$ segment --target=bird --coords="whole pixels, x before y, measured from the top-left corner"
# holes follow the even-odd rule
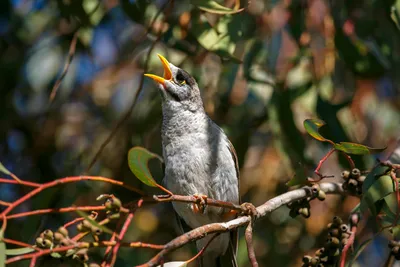
[[[162,101],[162,122],[161,131],[163,155],[165,166],[163,182],[172,193],[182,195],[192,195],[199,199],[203,205],[173,202],[174,211],[193,229],[209,223],[221,222],[233,219],[236,215],[225,208],[206,206],[207,198],[240,204],[239,189],[239,172],[237,154],[232,144],[223,130],[209,117],[205,111],[199,87],[195,79],[186,71],[168,62],[166,58],[158,54],[164,69],[163,77],[152,74],[144,74],[157,82]],[[211,235],[197,241],[196,244],[198,251],[208,244],[200,260],[200,266],[207,267],[222,267],[237,266],[236,256],[238,235],[236,230],[231,232],[221,234],[209,243]]]

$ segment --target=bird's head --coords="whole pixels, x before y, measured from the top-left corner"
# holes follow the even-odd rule
[[[163,64],[164,72],[163,77],[152,74],[145,74],[145,76],[151,78],[159,84],[159,88],[162,96],[163,102],[169,106],[186,109],[193,111],[195,111],[199,109],[203,109],[203,105],[198,86],[194,78],[190,74],[168,62],[166,58],[158,54],[158,56]]]

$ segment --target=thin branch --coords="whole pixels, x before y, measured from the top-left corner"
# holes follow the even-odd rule
[[[318,180],[317,181],[321,180],[322,178],[329,177],[327,176],[323,176],[319,171],[322,166],[322,165],[332,154],[332,153],[336,151],[335,147],[334,149],[333,147],[319,162],[318,166],[317,167],[314,171],[314,173],[318,175],[320,179]],[[314,182],[316,182],[315,180]]]
[[[78,218],[77,218],[69,222],[64,224],[64,225],[62,226],[66,228],[71,226],[75,224],[84,220],[86,218],[80,217]]]
[[[203,253],[204,255],[204,253],[207,248],[216,237],[220,235],[219,234],[215,234],[207,243],[195,256],[185,262],[187,264],[191,263],[192,262],[202,255]]]
[[[340,260],[340,267],[345,267],[346,263],[346,259],[348,251],[353,245],[354,244],[355,236],[357,230],[358,224],[360,220],[360,215],[357,213],[355,213],[350,216],[351,234],[347,242],[342,251],[342,252]]]
[[[103,206],[84,206],[80,207],[72,207],[60,208],[46,209],[36,210],[25,212],[9,215],[7,217],[8,220],[17,218],[43,214],[54,213],[63,213],[77,211],[94,211],[103,210],[107,207]]]
[[[118,240],[122,240],[124,237],[127,231],[129,226],[131,223],[134,216],[134,213],[129,213],[129,214],[126,219],[122,228],[121,231],[118,236]],[[112,255],[111,262],[108,266],[107,264],[106,266],[110,267],[114,266],[115,263],[117,258],[118,251],[120,247],[120,242],[118,241],[116,245],[114,247],[112,251]]]
[[[245,231],[245,237],[248,253],[248,257],[250,261],[252,267],[257,267],[259,266],[257,261],[254,249],[253,242],[253,228],[252,226],[253,222],[251,221],[248,225]]]
[[[176,238],[166,244],[164,249],[146,263],[139,267],[148,267],[157,266],[167,254],[181,247],[190,242],[195,241],[213,233],[220,233],[229,231],[248,224],[252,221],[250,216],[242,216],[227,222],[207,224],[192,230]],[[312,195],[312,187],[304,187],[283,194],[271,199],[257,208],[257,212],[256,219],[261,218],[265,216],[278,208],[294,201],[308,197]],[[319,188],[327,194],[343,194],[344,192],[340,183],[321,183]]]
[[[200,201],[201,200],[193,196],[171,195],[172,196],[166,195],[168,196],[153,196],[153,199],[157,202],[175,202],[194,203],[199,203]],[[207,198],[207,205],[210,206],[222,207],[241,212],[245,212],[247,211],[243,206],[239,205],[229,202],[222,201],[209,198]],[[145,200],[145,202],[151,201],[150,202],[153,200]]]
[[[72,177],[67,177],[55,180],[44,184],[28,193],[14,202],[3,211],[0,215],[0,220],[3,220],[3,224],[1,229],[4,233],[6,228],[7,222],[7,214],[22,203],[26,201],[46,189],[53,187],[57,185],[75,182],[88,180],[105,182],[116,185],[121,186],[129,190],[143,195],[143,192],[131,186],[124,184],[123,182],[104,177],[98,176],[76,176]]]
[[[44,249],[37,252],[21,255],[11,258],[6,261],[6,265],[7,264],[15,262],[22,260],[30,259],[53,253],[54,252],[64,252],[70,249],[84,249],[113,246],[114,247],[118,246],[134,248],[148,248],[157,250],[161,250],[166,246],[139,242],[131,242],[103,241],[101,242],[78,242],[73,245],[66,246],[49,249]]]
[[[42,184],[27,181],[21,180],[20,181],[12,180],[4,178],[0,178],[0,183],[9,184],[18,184],[30,187],[40,187],[41,185]]]
[[[40,251],[40,249],[29,244],[19,241],[11,239],[6,238],[2,238],[2,241],[5,243],[16,245],[22,247],[28,247],[38,251]]]
[[[52,103],[55,97],[60,86],[62,81],[66,75],[75,53],[78,36],[79,29],[77,30],[76,30],[74,34],[70,44],[69,51],[66,63],[65,62],[64,68],[62,73],[55,83],[52,89],[51,93],[49,97],[49,102]]]
[[[120,128],[131,115],[136,104],[138,99],[138,97],[141,92],[143,88],[144,80],[144,75],[142,75],[140,81],[139,85],[134,96],[130,106],[125,114],[117,123],[111,132],[101,145],[100,147],[93,157],[85,171],[85,173],[88,173],[95,163],[101,154],[104,149],[107,145],[112,139]],[[157,37],[154,41],[149,49],[144,66],[144,73],[147,72],[148,67],[150,59],[150,56],[155,46],[161,38],[162,32],[161,29]],[[153,27],[153,26],[156,21],[158,17],[167,6],[171,0],[166,2],[164,6],[160,9],[154,18],[144,34],[143,37],[147,35]]]

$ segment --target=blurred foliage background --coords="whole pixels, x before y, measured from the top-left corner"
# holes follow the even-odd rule
[[[37,182],[45,182],[57,178],[82,174],[100,175],[124,181],[151,194],[159,192],[140,183],[128,169],[127,152],[131,146],[142,146],[161,155],[160,125],[161,121],[161,103],[155,84],[149,79],[142,78],[149,52],[148,72],[160,74],[163,69],[155,53],[161,53],[172,63],[190,72],[199,82],[207,112],[226,131],[237,150],[241,169],[241,198],[257,205],[288,190],[286,182],[295,175],[311,175],[318,162],[328,151],[329,147],[310,138],[301,126],[304,119],[318,117],[327,123],[324,136],[335,141],[352,141],[375,147],[389,146],[388,152],[395,146],[400,132],[400,46],[399,15],[400,1],[392,0],[253,0],[249,1],[123,0],[2,0],[0,4],[0,161],[20,178]],[[326,239],[326,225],[334,215],[346,217],[358,202],[356,197],[328,196],[326,201],[313,201],[310,219],[290,218],[285,206],[255,225],[255,247],[260,266],[300,266],[303,254],[312,254]],[[113,193],[126,203],[134,199],[137,195],[102,183],[83,182],[48,190],[17,208],[18,212],[49,207],[64,207],[73,205],[97,205],[96,196],[105,193]],[[170,205],[159,205],[139,210],[125,240],[164,243],[175,237]],[[78,214],[58,215],[51,214],[9,221],[6,236],[31,243],[40,232],[47,228],[56,228]],[[388,254],[386,236],[379,235],[358,259],[359,266],[380,266]],[[144,249],[121,248],[116,266],[130,266],[145,262],[155,252]],[[342,170],[348,168],[345,159],[334,154],[323,166],[321,173],[335,175],[332,181],[338,180]],[[0,184],[1,200],[12,201],[28,190],[17,186]],[[377,227],[372,217],[361,230],[356,245],[372,236]],[[73,58],[52,102],[49,97],[68,59],[72,47]],[[194,251],[189,245],[171,254],[170,259],[186,261]],[[372,156],[354,157],[358,168],[365,170],[373,166],[375,160]],[[73,266],[77,264],[43,257],[38,266]],[[240,266],[249,266],[243,234],[238,257]],[[118,125],[117,130],[93,165],[91,163],[103,143]],[[159,182],[162,178],[162,169],[156,162],[150,168]],[[103,253],[100,249],[91,254],[94,260],[101,261]],[[28,266],[27,261],[12,266]],[[216,2],[226,9],[214,7]]]

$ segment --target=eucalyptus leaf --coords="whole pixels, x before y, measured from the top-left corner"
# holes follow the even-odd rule
[[[327,139],[324,137],[319,133],[319,129],[326,124],[324,121],[317,119],[306,119],[303,123],[304,127],[308,134],[314,138],[315,139],[322,142],[328,142],[332,144],[334,144],[331,140]]]
[[[221,5],[215,1],[205,0],[192,0],[192,4],[198,8],[204,11],[215,14],[222,14],[222,15],[239,13],[240,12],[244,10],[244,8],[238,9],[231,9]]]
[[[368,191],[363,193],[363,197],[362,197],[360,206],[362,211],[366,211],[367,207],[370,210],[373,215],[378,215],[379,211],[376,206],[377,202],[392,193],[395,192],[395,186],[394,182],[390,176],[388,175],[383,175],[376,179],[375,182],[369,187]]]
[[[31,252],[35,251],[35,249],[30,247],[23,247],[25,248],[8,249],[6,251],[6,255],[10,256],[14,256],[26,254]]]
[[[129,167],[136,177],[145,184],[149,186],[156,187],[157,183],[152,176],[148,167],[148,163],[150,159],[156,158],[163,162],[162,158],[156,154],[152,153],[146,149],[142,147],[134,147],[129,150],[128,155],[128,161]]]
[[[187,262],[181,261],[175,261],[173,262],[168,262],[163,264],[162,266],[167,267],[185,267],[187,266]],[[156,266],[159,267],[161,267],[161,265]]]
[[[6,257],[6,245],[3,241],[3,232],[4,231],[0,230],[0,267],[5,267]]]
[[[356,260],[360,255],[365,248],[370,244],[373,239],[374,238],[371,238],[366,240],[361,244],[359,245],[353,254],[354,255],[351,259],[348,265],[346,266],[351,267],[353,265]]]
[[[11,173],[0,161],[0,172],[1,172],[7,175],[10,175]]]
[[[334,148],[340,151],[342,151],[348,154],[361,155],[371,154],[375,153],[379,153],[385,150],[387,148],[372,148],[364,145],[348,142],[341,142],[337,144],[334,144]]]

